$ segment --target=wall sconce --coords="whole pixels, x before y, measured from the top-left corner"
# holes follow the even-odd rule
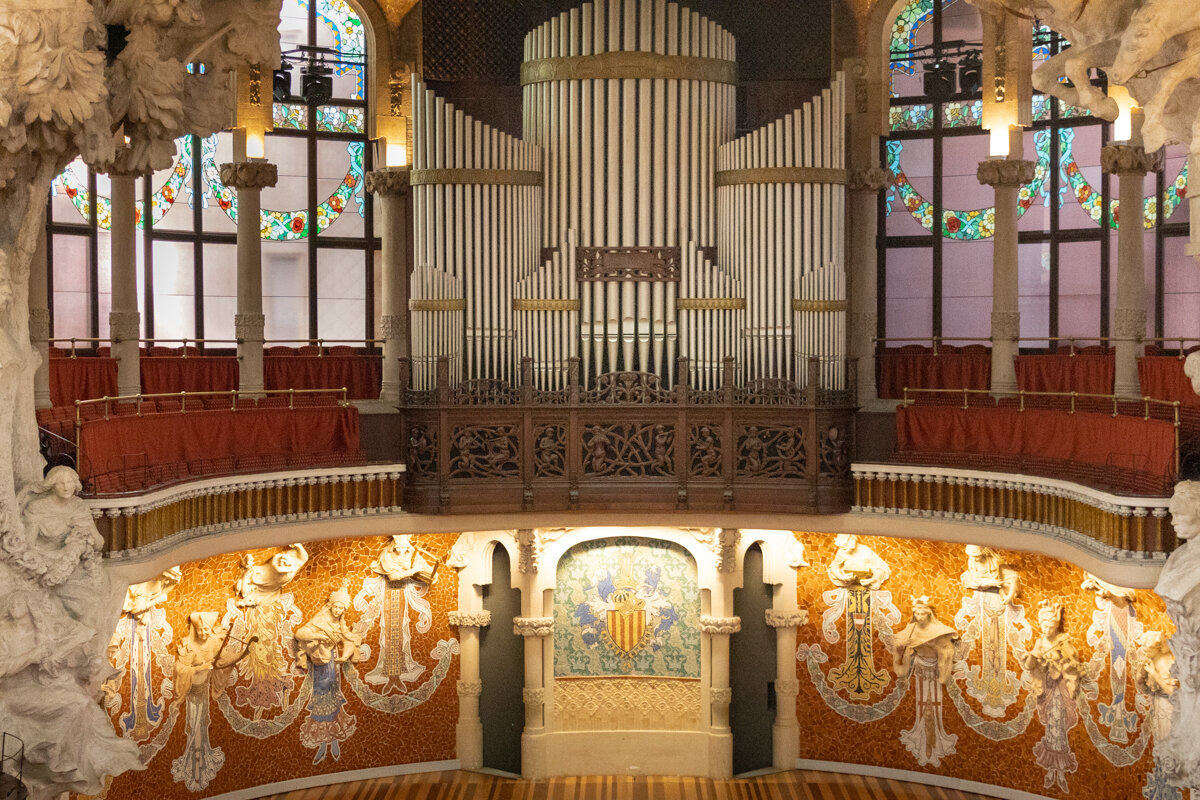
[[[1010,152],[1010,148],[1011,124],[1004,123],[995,125],[990,129],[989,142],[989,155],[993,157],[1002,158],[1007,157]]]
[[[388,167],[403,167],[408,165],[408,154],[406,145],[403,143],[397,143],[387,142],[385,149],[385,165]]]
[[[252,159],[260,159],[265,157],[265,135],[263,131],[259,130],[248,130],[246,132],[246,157]]]
[[[1115,101],[1118,107],[1118,115],[1113,125],[1113,140],[1128,142],[1133,138],[1133,129],[1132,110],[1137,105],[1126,87],[1113,84],[1108,86],[1108,96]]]

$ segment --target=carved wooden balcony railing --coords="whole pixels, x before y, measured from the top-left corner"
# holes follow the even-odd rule
[[[657,511],[674,509],[822,513],[844,512],[851,504],[850,456],[853,451],[855,386],[852,364],[844,389],[821,388],[821,362],[809,361],[805,389],[785,380],[761,380],[737,387],[733,360],[725,361],[723,387],[709,392],[689,388],[687,359],[680,359],[677,385],[667,390],[656,375],[630,372],[601,374],[590,389],[580,385],[578,360],[569,360],[567,389],[551,393],[535,390],[530,361],[523,361],[521,386],[481,379],[450,386],[448,362],[439,361],[435,389],[401,392],[403,458],[408,468],[404,507],[409,512],[432,513],[592,510]],[[401,360],[401,386],[409,385],[410,363]]]
[[[1020,529],[1061,539],[1109,559],[1161,557],[1175,549],[1177,541],[1168,513],[1169,498],[1118,496],[1070,482],[1046,478],[925,466],[854,463],[855,496],[853,512],[947,520]]]

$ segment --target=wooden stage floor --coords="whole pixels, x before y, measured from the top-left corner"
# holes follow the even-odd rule
[[[791,771],[725,781],[691,778],[612,776],[561,778],[534,782],[465,771],[449,771],[407,775],[320,787],[270,796],[263,800],[986,800],[982,796],[955,790],[877,778],[811,771]]]

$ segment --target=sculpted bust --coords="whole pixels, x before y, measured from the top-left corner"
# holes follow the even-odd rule
[[[390,542],[371,565],[371,570],[391,581],[397,582],[408,579],[430,584],[436,581],[436,563],[431,566],[418,548],[413,545],[409,534],[399,534],[391,537]]]
[[[1166,638],[1161,631],[1147,630],[1136,638],[1138,661],[1134,676],[1136,684],[1151,693],[1170,695],[1178,688],[1179,683],[1171,674],[1171,668],[1175,660],[1167,646]]]
[[[306,668],[308,660],[317,665],[326,665],[333,661],[347,662],[355,659],[357,647],[362,643],[362,637],[352,632],[345,620],[345,614],[352,602],[346,585],[344,581],[340,588],[331,593],[326,604],[314,617],[297,629],[294,636],[301,648],[301,666]]]
[[[842,587],[860,586],[870,590],[878,590],[890,576],[890,567],[870,548],[858,543],[857,537],[853,535],[841,534],[834,539],[838,549],[828,569],[829,577],[835,585]]]
[[[253,607],[267,604],[278,598],[284,586],[291,582],[307,562],[309,556],[303,545],[297,543],[271,557],[265,564],[256,565],[252,555],[247,554],[243,561],[243,573],[235,586],[240,598],[237,604],[240,607]]]
[[[1175,487],[1169,506],[1172,524],[1177,538],[1185,542],[1171,554],[1160,573],[1159,580],[1155,590],[1159,595],[1170,601],[1184,603],[1187,596],[1200,582],[1200,549],[1189,541],[1200,532],[1200,481],[1180,481]]]
[[[130,586],[127,592],[126,598],[122,608],[122,612],[140,620],[148,611],[161,602],[165,601],[170,591],[179,585],[182,579],[182,573],[179,565],[168,569],[152,580]]]
[[[926,595],[912,598],[913,609],[910,624],[894,637],[891,650],[897,675],[907,675],[911,671],[914,654],[936,659],[938,681],[946,685],[951,679],[955,642],[958,637],[957,631],[936,619],[935,611]]]
[[[1005,566],[997,552],[993,548],[977,545],[967,545],[965,549],[968,559],[967,569],[960,578],[963,587],[969,590],[978,591],[998,590],[1002,602],[1006,605],[1012,603],[1020,589],[1019,574],[1014,570]]]

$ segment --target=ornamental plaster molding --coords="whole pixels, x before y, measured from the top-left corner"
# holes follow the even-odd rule
[[[513,622],[514,634],[524,637],[548,637],[553,634],[554,626],[554,617],[514,617]]]
[[[483,610],[476,612],[471,612],[459,610],[450,611],[448,615],[449,624],[460,628],[464,627],[479,628],[490,626],[491,621],[491,611]]]
[[[847,183],[848,190],[852,192],[862,192],[875,194],[891,185],[895,179],[895,173],[889,169],[881,167],[867,167],[850,171]]]
[[[50,333],[50,313],[48,309],[44,308],[29,308],[29,337],[31,342],[44,342],[49,339]]]
[[[556,541],[569,532],[569,528],[552,528],[548,529],[519,529],[516,533],[516,539],[518,547],[518,569],[521,574],[536,574],[539,570],[542,552],[547,545]]]
[[[774,681],[776,694],[780,696],[794,697],[798,695],[800,690],[800,682],[796,679],[781,678]]]
[[[1031,161],[1011,159],[989,159],[979,163],[977,170],[977,178],[981,184],[997,187],[1018,187],[1033,180],[1035,172],[1035,163]]]
[[[735,616],[731,617],[716,617],[705,615],[700,616],[700,628],[702,633],[710,635],[730,635],[740,632],[741,628],[741,622],[740,617]]]
[[[553,694],[555,727],[560,731],[621,730],[695,730],[700,726],[701,684],[698,680],[654,678],[635,678],[616,680],[608,678],[577,678],[567,681],[556,681]]]
[[[1119,338],[1135,339],[1140,340],[1146,335],[1147,325],[1147,311],[1143,309],[1116,307],[1114,315],[1114,327],[1115,335]]]
[[[473,681],[458,680],[456,684],[457,695],[460,697],[479,697],[482,690],[482,681],[477,680]]]
[[[394,167],[375,170],[365,174],[365,188],[367,192],[373,194],[402,196],[408,194],[411,184],[411,170],[407,167]]]
[[[408,333],[408,317],[405,315],[381,315],[379,325],[379,336],[387,341],[403,339]]]
[[[1101,165],[1103,172],[1118,175],[1143,176],[1149,172],[1155,171],[1161,167],[1162,161],[1162,150],[1149,153],[1143,147],[1125,144],[1111,144],[1104,146],[1101,150]]]
[[[1020,312],[1008,311],[992,311],[991,316],[991,323],[992,339],[997,340],[1018,340],[1020,333]]]
[[[732,692],[731,688],[714,688],[710,690],[710,700],[713,705],[718,706],[729,706],[732,701]]]
[[[765,611],[766,622],[768,626],[779,629],[794,628],[808,623],[808,614],[807,610],[779,610],[771,608]]]
[[[272,163],[264,160],[249,160],[245,161],[222,163],[219,168],[221,181],[227,186],[236,190],[250,189],[257,190],[276,186],[278,179],[278,166]]]
[[[538,708],[545,704],[545,688],[523,688],[522,695],[523,702],[526,707]]]
[[[235,318],[235,338],[241,341],[254,342],[260,342],[265,340],[265,315],[260,313],[236,313]]]
[[[109,315],[110,336],[115,343],[130,341],[137,341],[140,337],[140,324],[141,316],[138,311],[111,311]]]
[[[740,541],[740,530],[731,528],[685,528],[684,531],[691,534],[694,538],[709,550],[713,557],[715,566],[718,572],[725,573],[732,573],[736,567],[736,555],[737,547]]]

